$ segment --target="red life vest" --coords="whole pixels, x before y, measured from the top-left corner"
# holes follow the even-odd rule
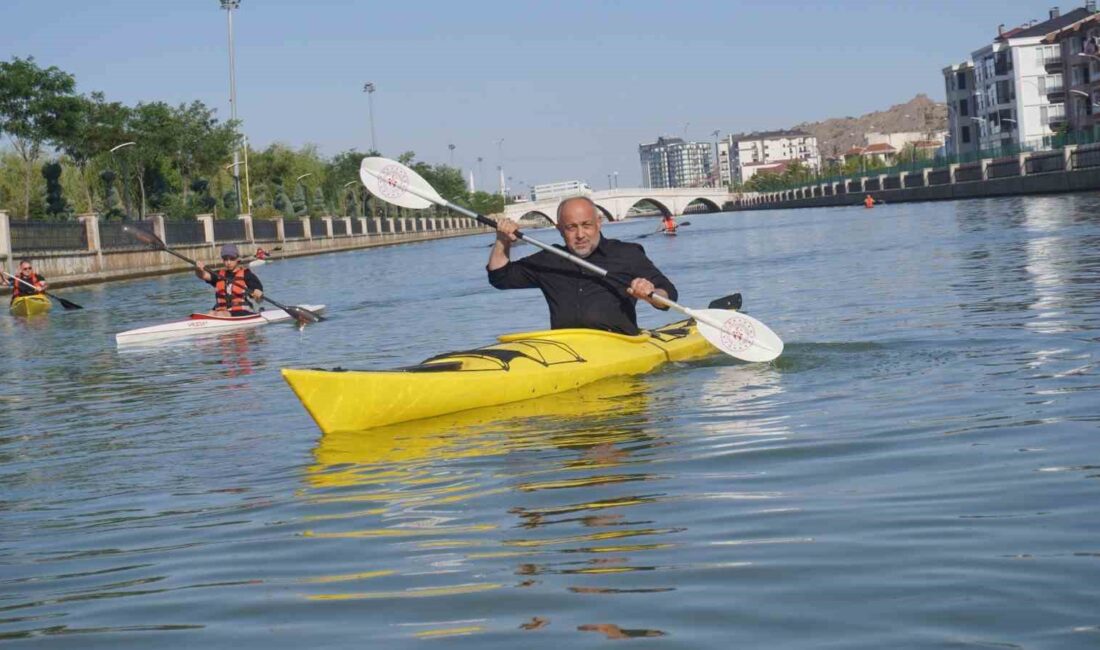
[[[41,293],[41,290],[37,288],[40,281],[36,273],[32,272],[31,277],[28,281],[19,275],[15,276],[14,284],[12,290],[12,300],[19,297],[29,295],[35,295]],[[32,290],[25,285],[20,280],[28,282],[36,288]]]
[[[216,310],[248,311],[251,305],[247,298],[247,284],[245,278],[246,269],[239,267],[232,272],[232,277],[227,286],[227,269],[218,270],[216,288]]]

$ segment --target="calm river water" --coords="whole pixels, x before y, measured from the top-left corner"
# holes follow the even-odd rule
[[[249,333],[119,352],[115,332],[174,319],[212,302],[207,287],[187,274],[59,291],[87,309],[26,321],[0,315],[0,642],[58,648],[291,648],[400,647],[537,648],[592,647],[620,638],[669,648],[1098,648],[1100,637],[1100,194],[1047,197],[691,216],[680,237],[643,240],[652,258],[676,281],[688,306],[741,290],[747,310],[786,339],[786,353],[774,363],[749,365],[718,357],[671,367],[642,378],[606,381],[576,394],[352,435],[322,436],[277,373],[284,366],[376,368],[413,363],[439,352],[488,344],[497,333],[542,328],[547,312],[538,292],[497,292],[484,281],[489,235],[275,262],[258,271],[277,301],[328,303],[332,319],[303,331],[277,324]],[[604,234],[625,239],[653,230],[655,220],[610,225]],[[646,308],[642,321],[656,325],[669,317]]]

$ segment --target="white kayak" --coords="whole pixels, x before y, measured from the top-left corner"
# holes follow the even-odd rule
[[[149,342],[198,335],[202,335],[258,326],[293,319],[291,315],[280,309],[270,309],[249,316],[229,317],[195,313],[185,320],[126,331],[116,334],[116,344],[120,346],[129,344]],[[301,305],[298,307],[319,313],[325,309],[325,305]]]

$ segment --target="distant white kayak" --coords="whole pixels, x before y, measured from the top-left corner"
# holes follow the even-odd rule
[[[118,346],[214,333],[263,325],[293,319],[288,313],[280,309],[264,310],[254,315],[238,317],[227,317],[204,314],[193,314],[185,320],[126,331],[116,334],[116,342]],[[325,309],[325,305],[301,305],[302,308],[319,313]]]
[[[252,269],[263,266],[268,262],[264,259],[255,259],[248,262],[248,267]]]

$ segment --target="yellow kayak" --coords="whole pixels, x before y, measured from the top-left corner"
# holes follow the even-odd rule
[[[697,331],[693,321],[683,320],[632,336],[587,329],[561,329],[503,335],[495,345],[438,355],[415,366],[379,371],[282,369],[283,376],[323,432],[359,431],[381,426],[518,401],[564,392],[605,378],[646,373],[670,361],[685,360],[709,355],[713,348]]]
[[[11,303],[10,308],[10,313],[14,316],[34,316],[47,313],[53,305],[47,296],[40,294],[34,295],[24,296],[15,298]]]

